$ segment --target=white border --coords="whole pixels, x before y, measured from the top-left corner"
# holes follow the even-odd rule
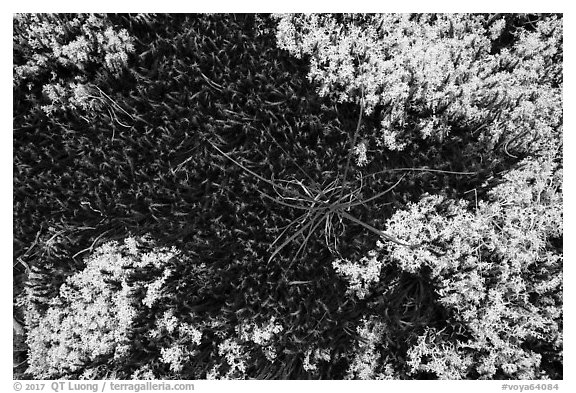
[[[565,252],[564,277],[565,286],[564,321],[564,381],[558,381],[561,391],[576,391],[574,372],[576,365],[574,361],[574,336],[576,329],[574,322],[574,288],[571,284],[574,279],[574,248],[570,241],[574,235],[574,206],[571,202],[576,200],[574,189],[574,146],[576,130],[574,116],[576,106],[573,98],[575,89],[573,71],[576,67],[574,52],[576,45],[574,41],[575,17],[567,2],[557,1],[424,1],[374,1],[321,2],[306,0],[292,0],[284,2],[260,1],[225,1],[213,2],[159,1],[146,1],[135,3],[105,0],[96,3],[64,1],[32,1],[3,3],[0,24],[2,31],[2,90],[2,120],[0,166],[1,180],[7,190],[2,193],[2,255],[7,269],[12,260],[12,210],[13,202],[12,181],[12,111],[12,59],[7,54],[12,52],[12,12],[135,12],[349,12],[564,12],[564,151],[564,200]],[[360,389],[370,391],[396,391],[483,392],[502,391],[501,386],[505,381],[271,381],[196,381],[196,391],[232,391],[269,392],[271,388],[283,391],[323,389],[331,391],[348,391],[352,389]],[[11,361],[12,348],[6,344],[0,365],[2,391],[11,392],[13,388]],[[1,310],[6,322],[12,311],[11,302],[12,280],[7,271],[2,278]],[[1,326],[2,336],[6,343],[13,334],[6,323]],[[514,381],[507,383],[518,384],[523,382]]]

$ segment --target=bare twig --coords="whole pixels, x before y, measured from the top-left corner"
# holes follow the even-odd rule
[[[361,93],[361,97],[360,104],[361,104],[359,117],[356,130],[353,137],[350,149],[348,153],[346,165],[342,179],[342,188],[340,194],[341,197],[347,181],[347,174],[349,167],[351,158],[361,126],[362,117],[364,109],[364,90],[362,86]]]
[[[113,105],[119,109],[129,117],[132,119],[130,120],[134,120],[133,116],[131,115],[118,104],[109,96],[101,90],[98,86],[94,85],[93,85],[96,89],[110,101]]]
[[[87,251],[93,252],[92,251],[93,249],[98,240],[99,240],[107,233],[111,231],[111,229],[108,230],[100,234],[93,242],[90,247],[89,247],[78,252],[74,255],[72,256],[73,260],[77,256]]]
[[[263,177],[246,167],[226,153],[224,152],[210,141],[208,141],[211,145],[214,148],[222,155],[230,160],[238,166],[247,172],[275,188],[279,188],[286,192],[290,194],[301,196],[303,196],[296,191],[279,185],[275,183],[270,180]],[[303,198],[306,199],[308,198]]]
[[[269,258],[268,263],[270,263],[274,257],[276,255],[288,244],[292,241],[294,240],[302,234],[305,230],[311,226],[314,222],[312,219],[305,224],[295,233],[282,243],[272,254]]]
[[[442,170],[427,168],[390,168],[367,175],[364,177],[370,177],[378,175],[384,173],[388,172],[405,171],[414,171],[425,172],[440,173],[458,175],[476,175],[480,172],[466,172],[450,171]]]
[[[416,245],[405,243],[387,234],[382,231],[375,228],[369,225],[349,214],[344,211],[341,211],[340,214],[347,219],[356,223],[360,225],[382,237],[387,240],[402,246],[413,248],[418,247]]]
[[[384,191],[377,194],[365,200],[358,200],[357,202],[351,203],[348,204],[349,207],[353,207],[358,205],[367,203],[368,202],[378,198],[393,190],[404,178],[406,175],[405,173],[396,183]]]

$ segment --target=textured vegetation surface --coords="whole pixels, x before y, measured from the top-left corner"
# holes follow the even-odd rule
[[[555,15],[42,15],[14,16],[14,374],[16,378],[123,379],[343,379],[562,379],[562,85],[562,16]]]

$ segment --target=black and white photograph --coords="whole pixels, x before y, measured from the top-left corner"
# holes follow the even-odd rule
[[[502,390],[521,390],[515,383],[531,380],[533,390],[560,391],[564,379],[563,300],[563,13],[389,13],[58,13],[13,13],[12,110],[13,380],[32,381],[68,381],[63,391],[79,391],[91,381],[126,381],[285,380],[502,380]]]

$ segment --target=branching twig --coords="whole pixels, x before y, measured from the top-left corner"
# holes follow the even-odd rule
[[[78,252],[74,255],[73,254],[72,259],[75,259],[76,257],[77,256],[87,251],[93,252],[92,251],[93,249],[98,240],[107,233],[111,231],[110,229],[100,234],[93,242],[90,247],[89,247]]]

